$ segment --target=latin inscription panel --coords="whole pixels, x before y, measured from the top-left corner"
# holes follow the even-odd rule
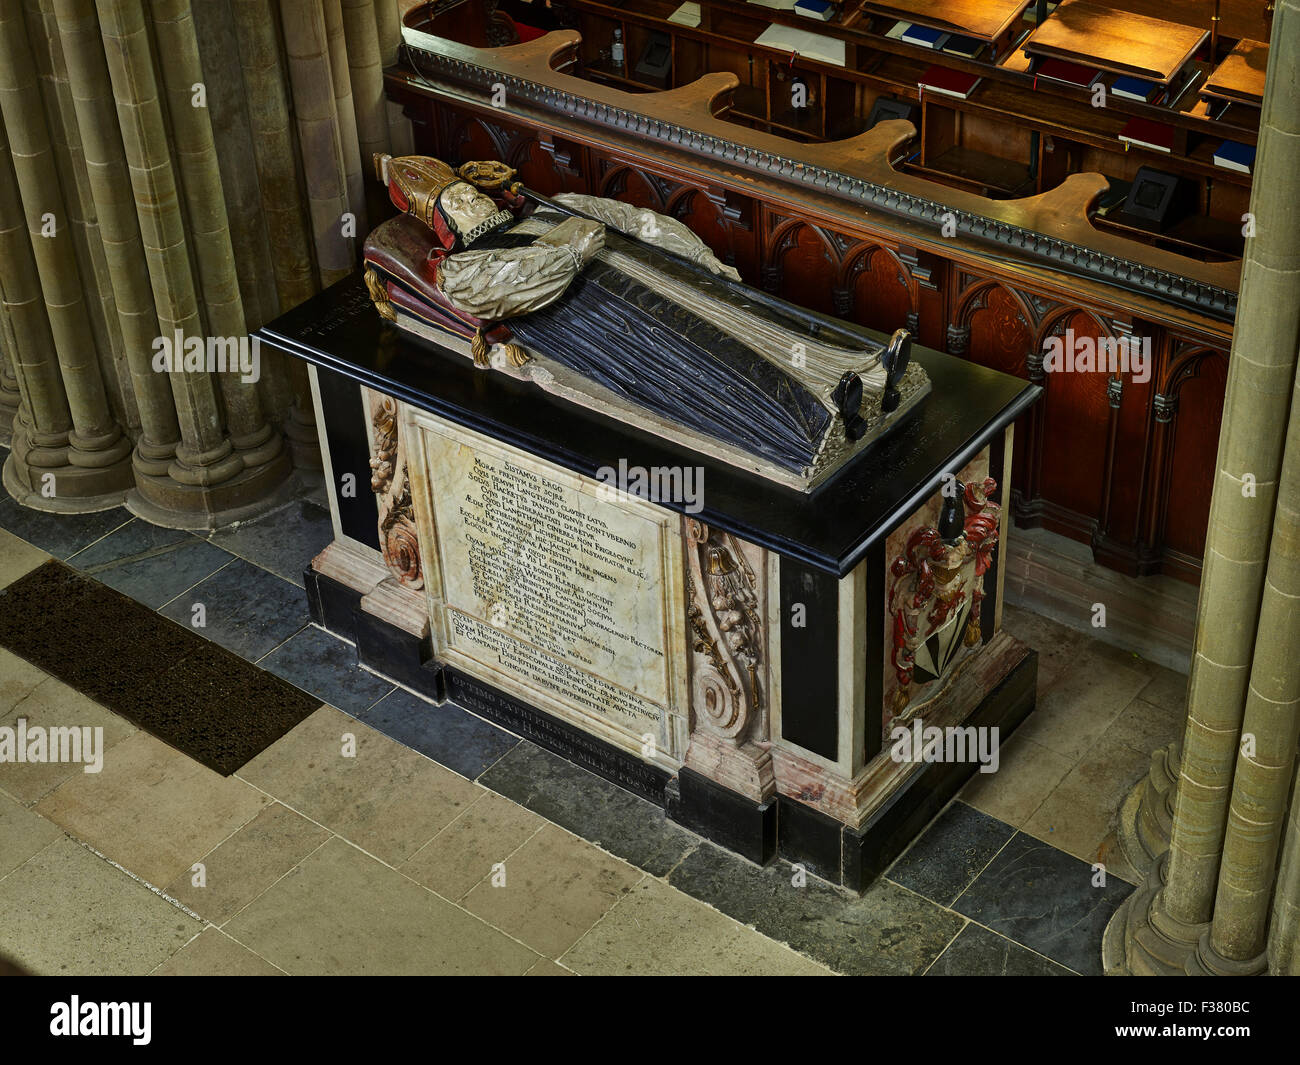
[[[675,690],[674,655],[680,655],[681,589],[665,575],[681,573],[677,516],[643,501],[603,498],[602,485],[459,429],[420,421],[436,544],[442,619],[443,656],[471,661],[516,681],[525,695],[543,695],[545,707],[605,735],[611,729],[637,747],[648,732],[666,749],[673,744],[667,718],[684,701]]]

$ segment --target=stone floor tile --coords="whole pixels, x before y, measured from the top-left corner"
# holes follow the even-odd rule
[[[548,957],[558,958],[633,886],[645,873],[555,826],[547,824],[504,863],[504,884],[498,887],[493,878],[480,882],[463,900],[464,907]]]
[[[1087,863],[1024,833],[1018,833],[954,904],[955,911],[1083,975],[1101,975],[1101,937],[1107,922],[1120,903],[1134,890],[1133,886],[1111,875],[1103,886],[1092,886],[1096,875]]]
[[[393,866],[404,862],[483,794],[481,788],[333,708],[323,707],[238,772],[238,776],[279,799],[284,804],[341,835]],[[344,755],[345,734],[355,737],[355,756]]]
[[[1115,829],[1120,806],[1137,781],[1148,773],[1150,756],[1125,745],[1112,735],[1113,726],[1060,783],[1023,827],[1024,831],[1088,863],[1106,861],[1102,845]]]
[[[168,603],[160,612],[165,616],[193,629],[198,634],[253,662],[258,660],[305,628],[310,622],[307,600],[302,589],[275,575],[248,562],[237,558]],[[203,625],[194,625],[196,605],[201,605]]]
[[[527,741],[522,741],[479,778],[482,784],[656,876],[664,876],[700,843],[700,838],[668,820],[661,808]]]
[[[1189,679],[1186,674],[1158,666],[1152,666],[1150,682],[1139,693],[1140,698],[1174,713],[1181,719],[1186,719],[1186,701]]]
[[[0,587],[6,586],[37,567],[49,558],[49,554],[8,531],[0,528]]]
[[[49,844],[63,836],[63,832],[58,826],[7,797],[0,794],[0,880]]]
[[[395,686],[379,677],[362,669],[357,663],[355,647],[314,626],[308,626],[264,657],[256,664],[354,717],[359,715],[394,690]]]
[[[234,556],[187,532],[167,529],[136,519],[103,537],[67,560],[70,565],[147,606],[157,609],[230,562]]]
[[[458,901],[490,873],[493,865],[508,858],[546,823],[542,818],[509,800],[487,791],[400,867],[402,872],[450,900]]]
[[[961,800],[981,811],[1015,827],[1020,827],[1028,820],[1074,765],[1074,761],[1026,738],[1017,731],[1001,749],[998,772],[989,774],[975,773],[959,793]]]
[[[563,965],[583,975],[832,975],[827,968],[722,915],[659,880],[646,877],[560,960]]]
[[[891,880],[946,907],[961,893],[1015,833],[1015,828],[956,800],[938,817],[885,874]]]
[[[333,530],[328,510],[314,503],[304,500],[298,500],[258,518],[237,523],[214,532],[208,537],[212,543],[231,553],[303,588],[303,574],[313,557],[333,541]]]
[[[194,873],[188,868],[164,890],[213,924],[220,925],[250,902],[330,837],[330,832],[277,802],[265,808],[252,820],[200,859],[204,867],[203,886],[196,886]]]
[[[1150,680],[1148,664],[1136,658],[1137,666],[1112,660],[1094,644],[1077,656],[1076,662],[1051,686],[1041,691],[1035,708],[1016,733],[1075,762],[1090,748],[1112,722],[1118,718]]]
[[[281,976],[283,972],[217,929],[209,927],[156,969],[152,975],[159,976]]]
[[[50,677],[42,682],[0,719],[0,726],[17,729],[19,718],[25,719],[27,730],[60,728],[101,729],[102,746],[100,751],[103,764],[100,775],[109,770],[120,743],[139,731],[132,723],[110,711],[56,678]],[[0,762],[0,788],[28,806],[35,803],[66,781],[74,778],[93,779],[96,774],[87,774],[85,762]],[[83,759],[89,753],[83,749]]]
[[[49,845],[0,882],[0,954],[38,975],[146,975],[200,931],[202,925],[134,879],[66,837]]]
[[[1064,967],[976,924],[970,922],[924,974],[928,976],[1064,976],[1077,975]]]
[[[762,869],[710,843],[704,842],[669,875],[670,884],[775,940],[785,944],[838,972],[853,975],[889,975],[920,974],[938,956],[963,925],[962,919],[922,897],[884,879],[878,879],[860,898],[809,875],[799,887],[792,866],[782,860]]]
[[[1149,755],[1156,750],[1182,738],[1185,730],[1186,718],[1185,707],[1172,708],[1147,701],[1144,696],[1138,696],[1129,706],[1107,729],[1102,738],[1111,738],[1137,751]]]
[[[9,716],[11,710],[49,676],[41,669],[4,648],[0,648],[0,724]]]
[[[541,958],[532,968],[527,971],[526,976],[575,976],[575,973],[546,958]]]
[[[231,920],[225,929],[231,936],[289,974],[423,975],[523,975],[540,959],[535,952],[339,839],[332,839]]]
[[[450,702],[437,706],[399,687],[358,716],[378,731],[400,742],[469,779],[475,779],[521,741],[519,738]]]
[[[48,513],[19,505],[0,488],[0,527],[30,544],[60,559],[66,559],[113,531],[133,520],[132,515],[122,506],[103,511],[85,514]]]
[[[144,732],[137,732],[112,747],[99,774],[75,774],[37,804],[37,811],[156,887],[169,884],[226,838],[253,819],[271,799],[235,777],[223,777]]]

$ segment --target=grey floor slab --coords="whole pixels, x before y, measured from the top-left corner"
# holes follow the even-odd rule
[[[475,779],[520,742],[519,738],[449,702],[437,706],[399,687],[360,715],[361,720],[377,730],[470,779]]]
[[[953,908],[981,924],[1081,974],[1101,975],[1101,939],[1106,923],[1120,904],[1135,888],[1112,874],[1106,876],[1104,886],[1094,886],[1098,876],[1089,864],[1019,832],[955,902]]]
[[[976,924],[972,923],[967,925],[927,971],[926,976],[1061,976],[1076,975],[1068,969]]]
[[[950,905],[986,866],[1015,833],[1015,828],[962,802],[953,802],[885,873],[888,878],[946,907]]]
[[[51,514],[21,506],[0,489],[0,527],[56,557],[65,560],[111,532],[132,520],[132,515],[122,507],[89,514]]]
[[[662,809],[527,741],[522,741],[481,776],[478,782],[657,876],[664,876],[701,842],[699,837],[668,820]]]
[[[364,670],[357,664],[355,648],[318,628],[308,626],[259,661],[258,665],[352,716],[357,716],[394,690],[395,686],[375,675]]]
[[[312,502],[298,500],[258,518],[215,531],[209,538],[212,543],[301,587],[303,583],[302,574],[312,559],[333,540],[333,531],[328,511]]]
[[[157,609],[230,562],[234,556],[187,532],[162,528],[138,519],[134,519],[69,558],[69,564],[151,608]]]
[[[161,609],[161,613],[249,660],[256,661],[306,627],[311,622],[304,590],[278,576],[242,559],[237,558],[174,599]]]
[[[842,973],[854,975],[906,975],[923,973],[964,925],[960,917],[887,880],[879,879],[860,897],[837,889],[814,877],[797,878],[791,865],[781,860],[763,869],[705,841],[676,867],[668,878],[671,885]]]

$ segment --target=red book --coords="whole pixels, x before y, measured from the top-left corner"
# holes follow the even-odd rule
[[[1100,70],[1054,58],[1049,58],[1042,62],[1035,73],[1035,77],[1041,77],[1080,88],[1088,88],[1099,78]]]
[[[922,91],[926,90],[966,100],[982,79],[976,75],[933,65],[927,69],[917,83]]]
[[[1131,118],[1118,135],[1118,139],[1128,144],[1168,153],[1173,150],[1174,132],[1172,127],[1145,118]]]

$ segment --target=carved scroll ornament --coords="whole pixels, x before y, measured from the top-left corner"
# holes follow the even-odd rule
[[[735,538],[692,519],[686,522],[689,636],[696,656],[692,687],[692,704],[697,715],[695,727],[738,742],[748,738],[767,738],[750,734],[765,712],[762,684],[764,649],[764,632],[758,597],[758,581]]]
[[[383,561],[401,584],[419,590],[424,584],[407,468],[399,446],[396,403],[392,398],[375,396],[372,417],[374,432],[374,452],[370,462],[372,473],[371,486],[377,497],[379,512],[378,530]]]

